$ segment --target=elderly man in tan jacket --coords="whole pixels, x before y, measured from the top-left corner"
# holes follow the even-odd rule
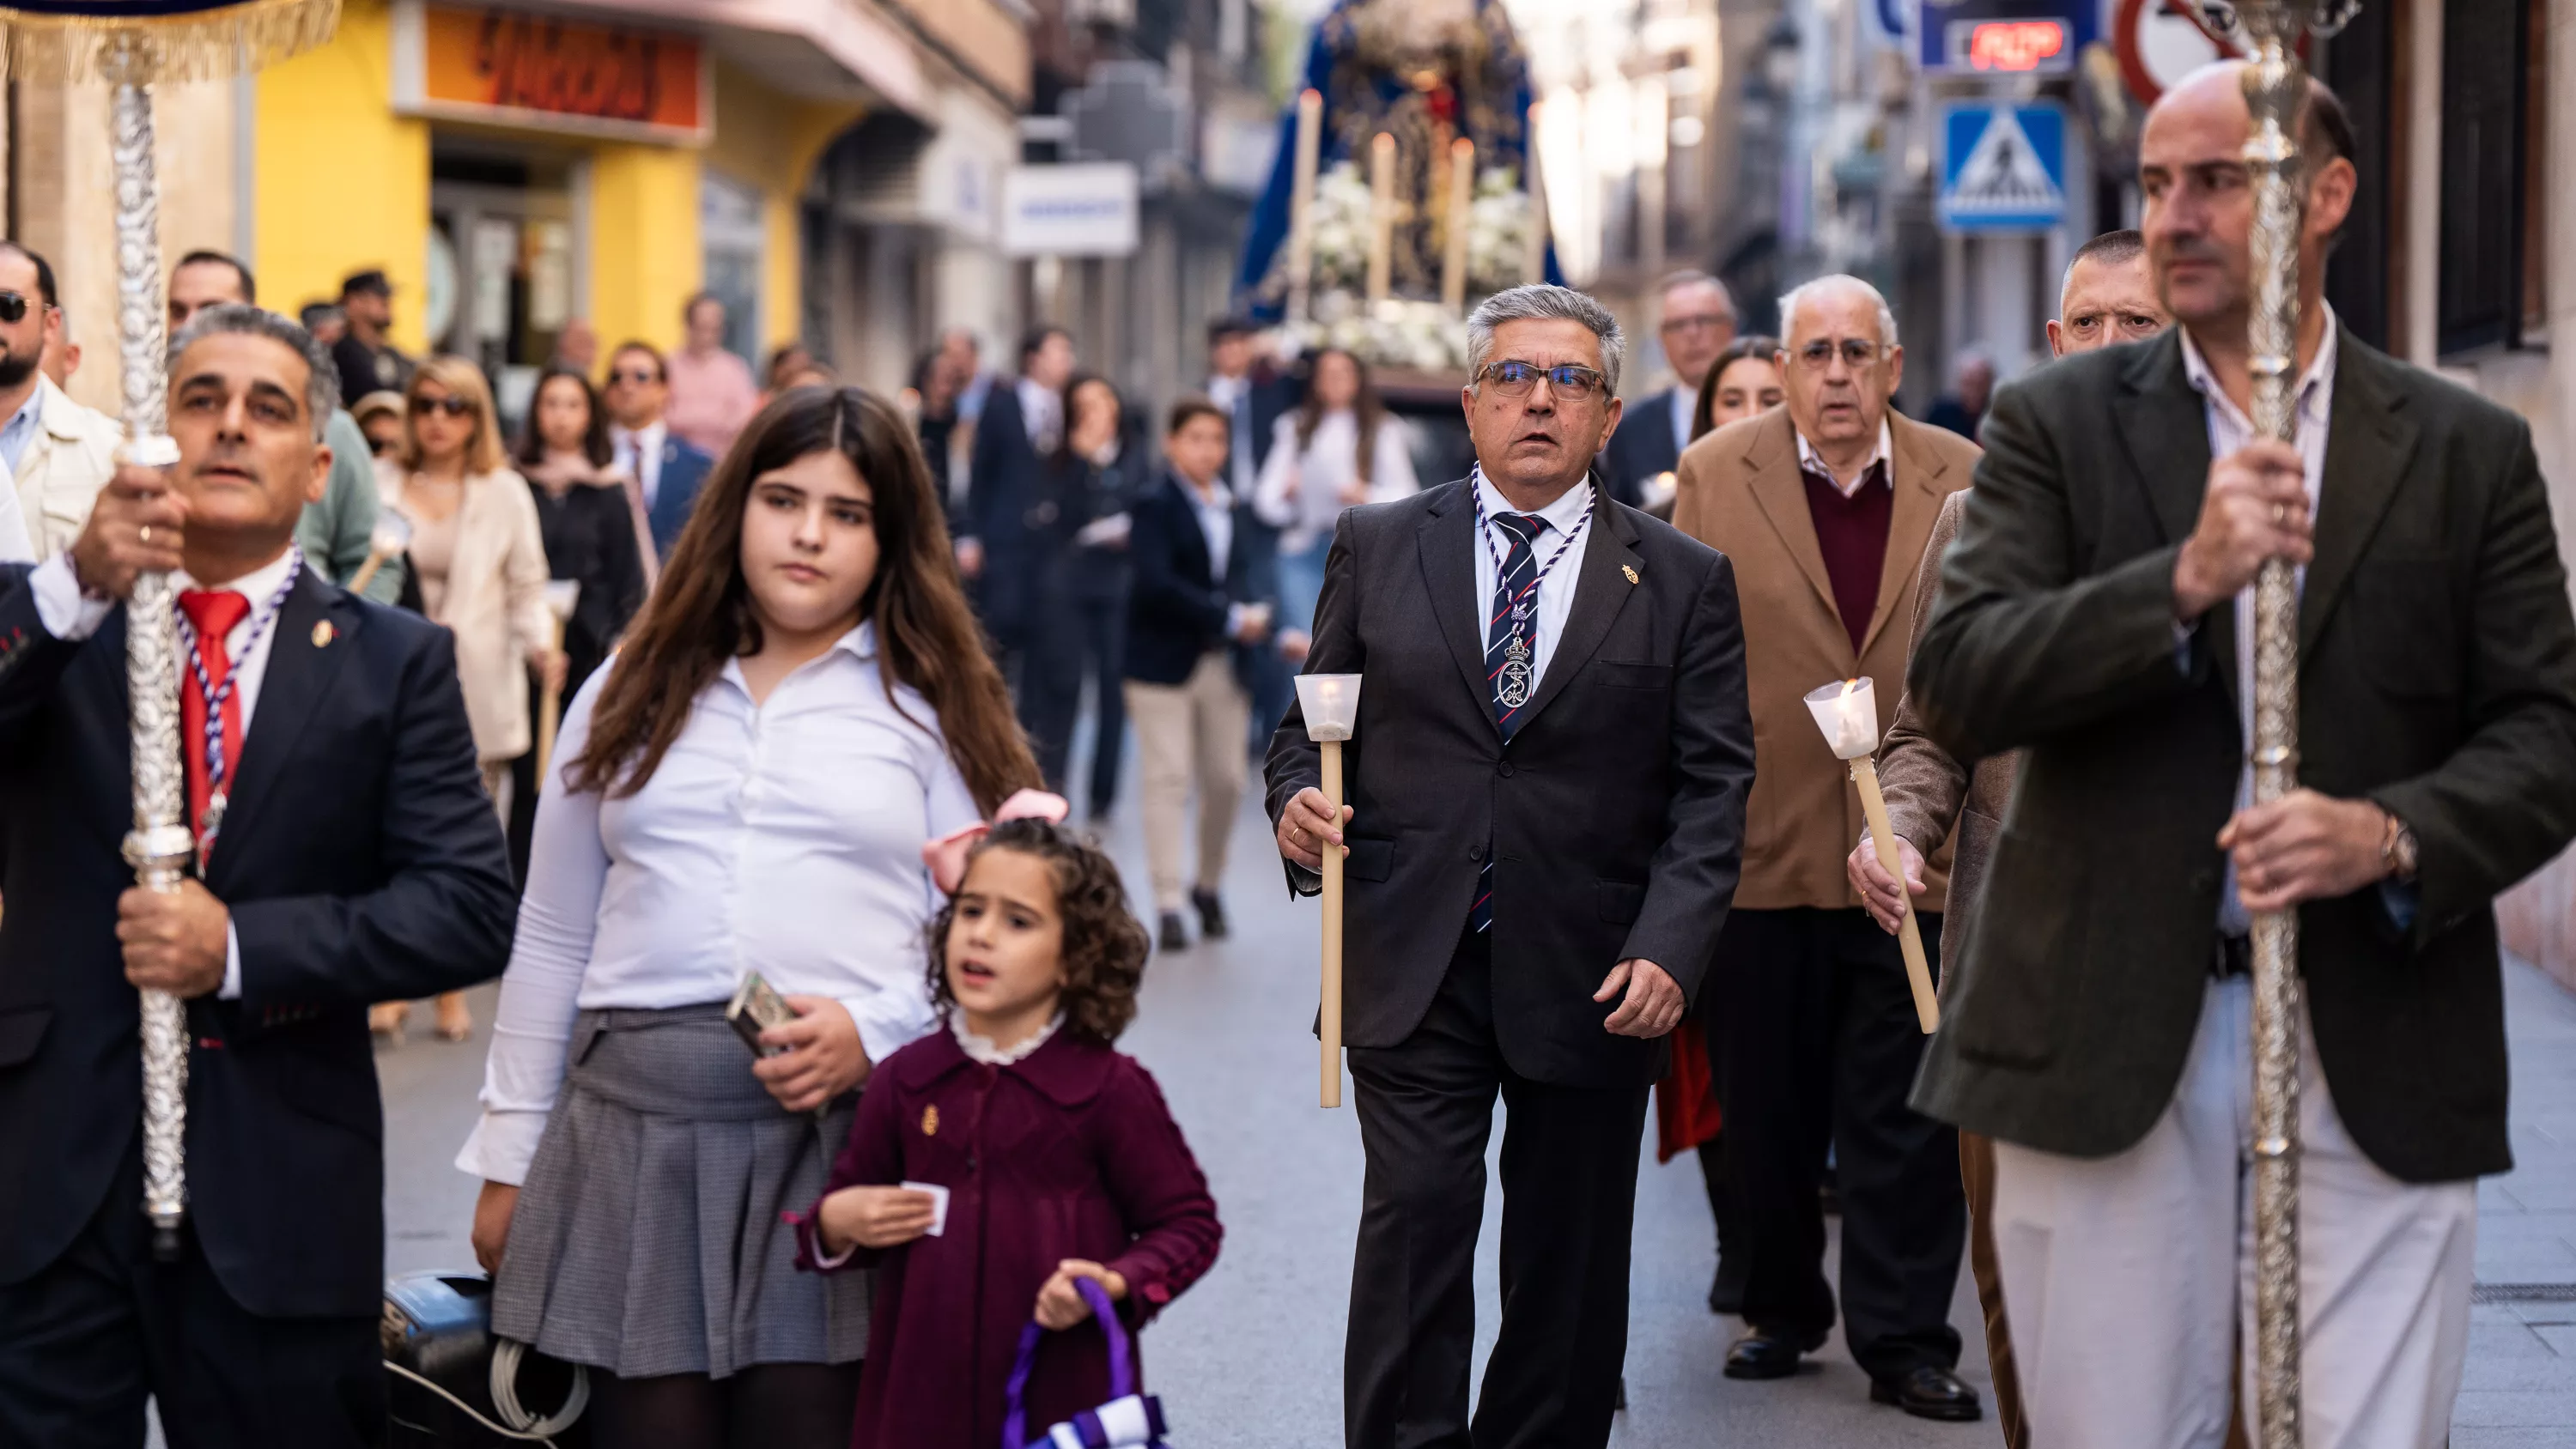
[[[2011,795],[2020,757],[2012,752],[1963,765],[1925,736],[1911,693],[1902,698],[1880,754],[1880,773],[1910,893],[1925,899],[1924,861],[1947,847],[1954,852],[1946,888],[1945,943],[1955,958],[1974,924],[1981,886]],[[2098,235],[2075,252],[2062,282],[2059,315],[2046,325],[2053,357],[2152,338],[2171,325],[2147,265],[2143,239],[2135,230]],[[1997,1412],[2008,1449],[2028,1449],[2029,1442],[1990,1219],[1994,1185],[1992,1139],[1962,1131],[1959,1135],[1960,1168],[1970,1213],[1970,1259],[1983,1313]],[[1895,881],[1881,868],[1865,828],[1845,867],[1880,926],[1893,934],[1902,918]],[[1937,593],[1942,555],[1956,535],[1967,491],[1946,500],[1924,553],[1915,586],[1916,622],[1929,618]]]
[[[1977,1392],[1955,1374],[1962,1338],[1948,1321],[1965,1231],[1953,1132],[1905,1103],[1923,1048],[1899,951],[1863,910],[1842,865],[1862,818],[1852,786],[1800,700],[1803,693],[1840,678],[1871,677],[1883,698],[1899,694],[1915,619],[1913,577],[1944,497],[1968,486],[1977,452],[1970,442],[1896,416],[1887,405],[1903,374],[1894,318],[1877,291],[1855,277],[1811,281],[1782,300],[1787,405],[1714,431],[1688,448],[1678,467],[1675,526],[1733,559],[1741,597],[1758,770],[1750,799],[1742,878],[1703,996],[1749,1257],[1742,1312],[1749,1330],[1728,1353],[1727,1376],[1759,1380],[1793,1375],[1802,1354],[1821,1347],[1836,1317],[1836,1295],[1821,1271],[1825,1237],[1818,1188],[1829,1146],[1837,1155],[1843,1222],[1840,1305],[1852,1354],[1872,1379],[1872,1398],[1920,1417],[1962,1421],[1982,1414]],[[1926,913],[1922,936],[1937,961],[1939,917]],[[1942,859],[1934,859],[1928,911],[1938,911]]]

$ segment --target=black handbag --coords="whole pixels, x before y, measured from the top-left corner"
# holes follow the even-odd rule
[[[382,1352],[388,1375],[389,1449],[497,1449],[518,1444],[547,1443],[562,1449],[587,1449],[591,1439],[581,1414],[588,1397],[586,1371],[492,1334],[490,1326],[490,1280],[480,1272],[430,1272],[399,1275],[386,1284],[381,1325]]]

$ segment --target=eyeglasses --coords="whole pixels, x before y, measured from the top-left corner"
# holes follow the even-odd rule
[[[658,374],[652,371],[640,369],[615,369],[610,372],[609,380],[612,385],[617,384],[649,385],[660,381]]]
[[[1731,328],[1736,325],[1736,318],[1730,314],[1683,316],[1666,317],[1661,324],[1661,330],[1668,333],[1691,331],[1713,331]]]
[[[1605,374],[1589,367],[1567,364],[1544,368],[1523,360],[1507,360],[1487,365],[1479,375],[1479,380],[1490,382],[1499,394],[1510,399],[1528,396],[1541,379],[1545,379],[1553,393],[1574,400],[1587,400],[1597,396],[1605,389]]]
[[[29,297],[14,291],[0,291],[0,324],[15,324],[24,320],[33,304]]]
[[[1828,367],[1838,352],[1847,367],[1856,372],[1870,368],[1884,356],[1887,350],[1883,345],[1858,339],[1845,339],[1838,343],[1827,340],[1812,341],[1791,355],[1811,370],[1821,371]]]
[[[457,396],[434,397],[420,396],[412,399],[410,409],[413,416],[424,417],[434,413],[443,413],[450,418],[463,417],[475,411],[475,404],[468,398]]]

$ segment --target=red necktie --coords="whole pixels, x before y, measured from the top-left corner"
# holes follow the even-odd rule
[[[249,614],[249,599],[232,590],[185,590],[177,600],[195,632],[195,654],[203,676],[191,669],[181,688],[183,751],[186,763],[191,828],[201,832],[211,792],[206,747],[207,721],[206,692],[223,686],[232,669],[227,646],[228,634]],[[227,784],[242,732],[238,688],[225,694],[222,710],[220,745]]]

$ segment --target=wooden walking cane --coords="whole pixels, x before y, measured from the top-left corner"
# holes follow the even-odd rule
[[[1320,840],[1323,919],[1320,1009],[1319,1013],[1321,1106],[1329,1109],[1341,1106],[1344,867],[1342,848]],[[1302,675],[1296,681],[1307,733],[1320,746],[1320,787],[1327,800],[1330,816],[1338,823],[1344,803],[1342,743],[1354,737],[1361,675]]]
[[[1893,829],[1875,769],[1874,754],[1878,733],[1872,681],[1865,677],[1823,686],[1804,697],[1837,757],[1846,760],[1859,793],[1879,863],[1898,883],[1903,912],[1899,930],[1900,944],[1921,1031],[1927,1035],[1938,1029],[1939,1009],[1915,911],[1906,890]]]

